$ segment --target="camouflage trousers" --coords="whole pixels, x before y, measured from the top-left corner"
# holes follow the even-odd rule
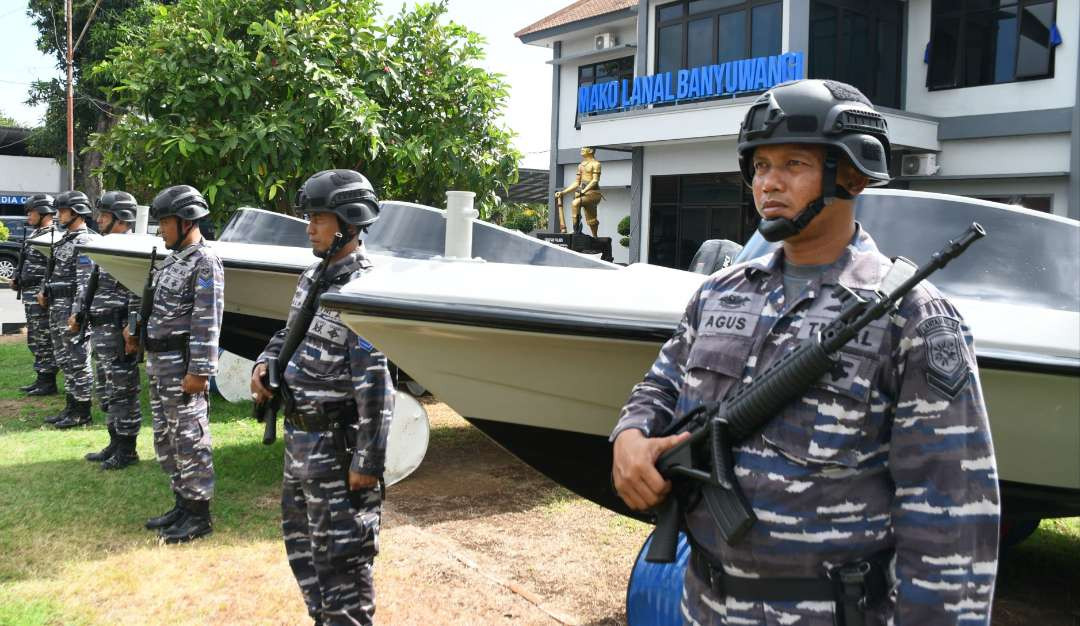
[[[208,415],[208,403],[206,394],[184,394],[181,385],[182,375],[148,376],[152,416],[154,447],[158,463],[169,477],[173,492],[186,499],[193,500],[211,500],[214,490],[214,473]]]
[[[108,406],[107,423],[118,434],[124,436],[137,437],[141,424],[141,407],[139,395],[140,387],[138,364],[133,356],[125,353],[121,327],[113,324],[100,324],[92,326],[90,330],[93,349],[96,360],[96,374],[95,379],[99,399]]]
[[[68,324],[72,303],[71,298],[61,298],[49,302],[49,317],[51,338],[56,361],[64,375],[66,391],[79,401],[90,401],[92,392],[93,380],[88,337],[90,333],[69,333]]]
[[[50,327],[48,310],[38,305],[36,301],[36,291],[22,293],[27,324],[27,341],[28,347],[34,356],[34,370],[39,373],[52,374],[58,371],[58,365],[55,359]]]
[[[282,531],[290,566],[298,583],[310,616],[325,625],[372,624],[375,609],[374,600],[373,561],[378,552],[378,536],[380,524],[382,495],[379,487],[350,492],[347,488],[344,464],[340,472],[330,475],[302,477],[303,456],[290,454],[287,438],[286,457],[282,494]],[[296,463],[300,463],[301,471],[295,471]]]

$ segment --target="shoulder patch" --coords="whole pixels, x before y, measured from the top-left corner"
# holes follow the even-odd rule
[[[79,255],[78,260],[78,265],[85,266],[93,264],[91,260],[87,255]]]
[[[367,341],[362,337],[357,336],[357,339],[359,348],[364,351],[368,352],[372,352],[374,349],[373,345]]]
[[[927,363],[927,384],[951,400],[968,384],[970,367],[964,354],[965,346],[959,321],[945,316],[935,316],[924,320],[917,325],[917,332],[924,340]]]

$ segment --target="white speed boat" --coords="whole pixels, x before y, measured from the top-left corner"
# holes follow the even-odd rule
[[[345,321],[427,388],[512,453],[566,487],[615,511],[628,512],[609,487],[611,448],[606,440],[633,385],[640,381],[680,319],[689,298],[705,276],[641,264],[610,272],[584,268],[533,267],[430,259],[405,270],[385,265],[322,301],[341,312]],[[1009,515],[1032,518],[1080,514],[1080,236],[1076,221],[993,203],[954,196],[894,190],[872,190],[860,196],[859,218],[884,252],[920,262],[973,221],[979,221],[991,235],[933,277],[933,282],[953,300],[972,328],[998,456],[1000,478]],[[755,234],[737,261],[767,252],[770,246]]]

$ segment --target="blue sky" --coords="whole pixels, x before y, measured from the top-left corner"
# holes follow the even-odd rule
[[[522,166],[547,168],[550,130],[550,102],[551,66],[544,63],[550,59],[550,50],[523,44],[512,36],[515,31],[569,4],[573,0],[532,0],[527,3],[493,2],[489,0],[449,0],[449,16],[484,36],[488,40],[487,69],[503,74],[510,85],[510,100],[505,115],[505,124],[518,134],[516,145],[525,155]],[[0,0],[0,24],[4,25],[4,35],[0,42],[0,111],[29,127],[39,123],[44,113],[43,107],[31,108],[24,104],[28,83],[38,78],[48,78],[61,75],[53,58],[44,55],[36,49],[37,32],[26,13],[27,0]],[[414,0],[390,0],[382,2],[384,13],[397,12],[403,4],[415,4]]]

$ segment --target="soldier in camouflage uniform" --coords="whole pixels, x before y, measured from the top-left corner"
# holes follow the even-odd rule
[[[112,276],[98,267],[97,287],[83,322],[90,325],[91,339],[97,361],[99,376],[99,397],[106,412],[109,442],[100,452],[86,454],[86,460],[101,463],[101,469],[121,469],[137,462],[136,442],[141,423],[140,386],[138,364],[135,355],[126,353],[123,334],[129,311],[138,311],[141,298],[123,286]],[[108,191],[98,202],[98,224],[102,235],[129,233],[135,221],[136,202],[134,197],[124,191]],[[73,311],[73,318],[79,314],[83,300],[78,300]]]
[[[148,520],[145,527],[158,530],[165,543],[187,542],[212,532],[210,503],[214,490],[214,474],[208,416],[209,380],[217,371],[218,345],[223,311],[224,276],[221,261],[201,236],[197,221],[209,213],[206,201],[196,189],[185,184],[166,188],[155,197],[151,205],[151,214],[159,220],[159,232],[172,253],[154,276],[152,309],[148,320],[141,320],[152,411],[155,449],[160,465],[169,476],[176,506],[162,515]],[[134,352],[135,346],[124,328],[125,338],[129,339],[128,349]]]
[[[926,281],[908,294],[893,313],[872,324],[840,352],[841,365],[734,450],[734,474],[758,519],[743,540],[726,544],[705,505],[691,501],[684,520],[692,548],[681,604],[686,623],[816,625],[989,623],[997,560],[999,501],[994,455],[970,332],[954,306]],[[723,270],[706,281],[687,306],[685,316],[642,383],[636,385],[614,431],[614,485],[628,506],[642,511],[664,500],[671,486],[653,468],[656,458],[687,435],[657,437],[672,421],[702,403],[721,400],[735,386],[750,380],[836,317],[840,306],[832,291],[838,284],[862,293],[879,288],[891,263],[854,219],[854,197],[867,185],[887,183],[889,145],[885,121],[857,89],[839,82],[808,80],[778,85],[752,105],[742,126],[738,151],[744,178],[752,187],[765,239],[784,242],[776,252]],[[830,590],[822,598],[800,594],[810,588]]]
[[[371,624],[374,612],[373,560],[377,553],[383,491],[382,479],[389,426],[393,411],[394,393],[385,356],[341,322],[339,313],[318,308],[307,332],[285,368],[283,390],[285,401],[285,456],[282,501],[282,527],[288,559],[311,616],[317,624]],[[287,327],[274,336],[258,360],[252,378],[253,400],[266,402],[271,394],[263,384],[268,358],[277,357],[310,289],[340,290],[340,286],[363,275],[372,266],[358,245],[358,235],[378,218],[379,204],[371,186],[361,174],[348,170],[333,170],[317,173],[304,184],[298,199],[299,210],[312,214],[308,230],[315,254],[330,261],[319,285],[311,284],[318,264],[309,268],[300,278]]]
[[[36,381],[19,389],[32,397],[57,394],[56,375],[58,368],[54,353],[49,325],[48,310],[38,303],[37,294],[41,291],[47,264],[46,256],[31,246],[26,245],[20,274],[15,277],[13,288],[21,289],[27,324],[27,344],[33,355]],[[29,227],[36,229],[26,237],[30,239],[43,235],[54,234],[53,216],[56,212],[53,197],[46,194],[37,194],[30,197],[25,204]]]
[[[49,308],[50,329],[54,352],[58,363],[64,374],[68,403],[62,412],[45,420],[60,430],[88,424],[91,420],[90,406],[93,378],[87,332],[71,332],[68,323],[73,304],[88,282],[94,265],[88,256],[76,253],[78,246],[100,238],[85,225],[92,212],[89,200],[82,191],[69,191],[60,195],[56,201],[60,225],[66,232],[52,249],[56,259],[48,287],[38,294],[38,303]]]

